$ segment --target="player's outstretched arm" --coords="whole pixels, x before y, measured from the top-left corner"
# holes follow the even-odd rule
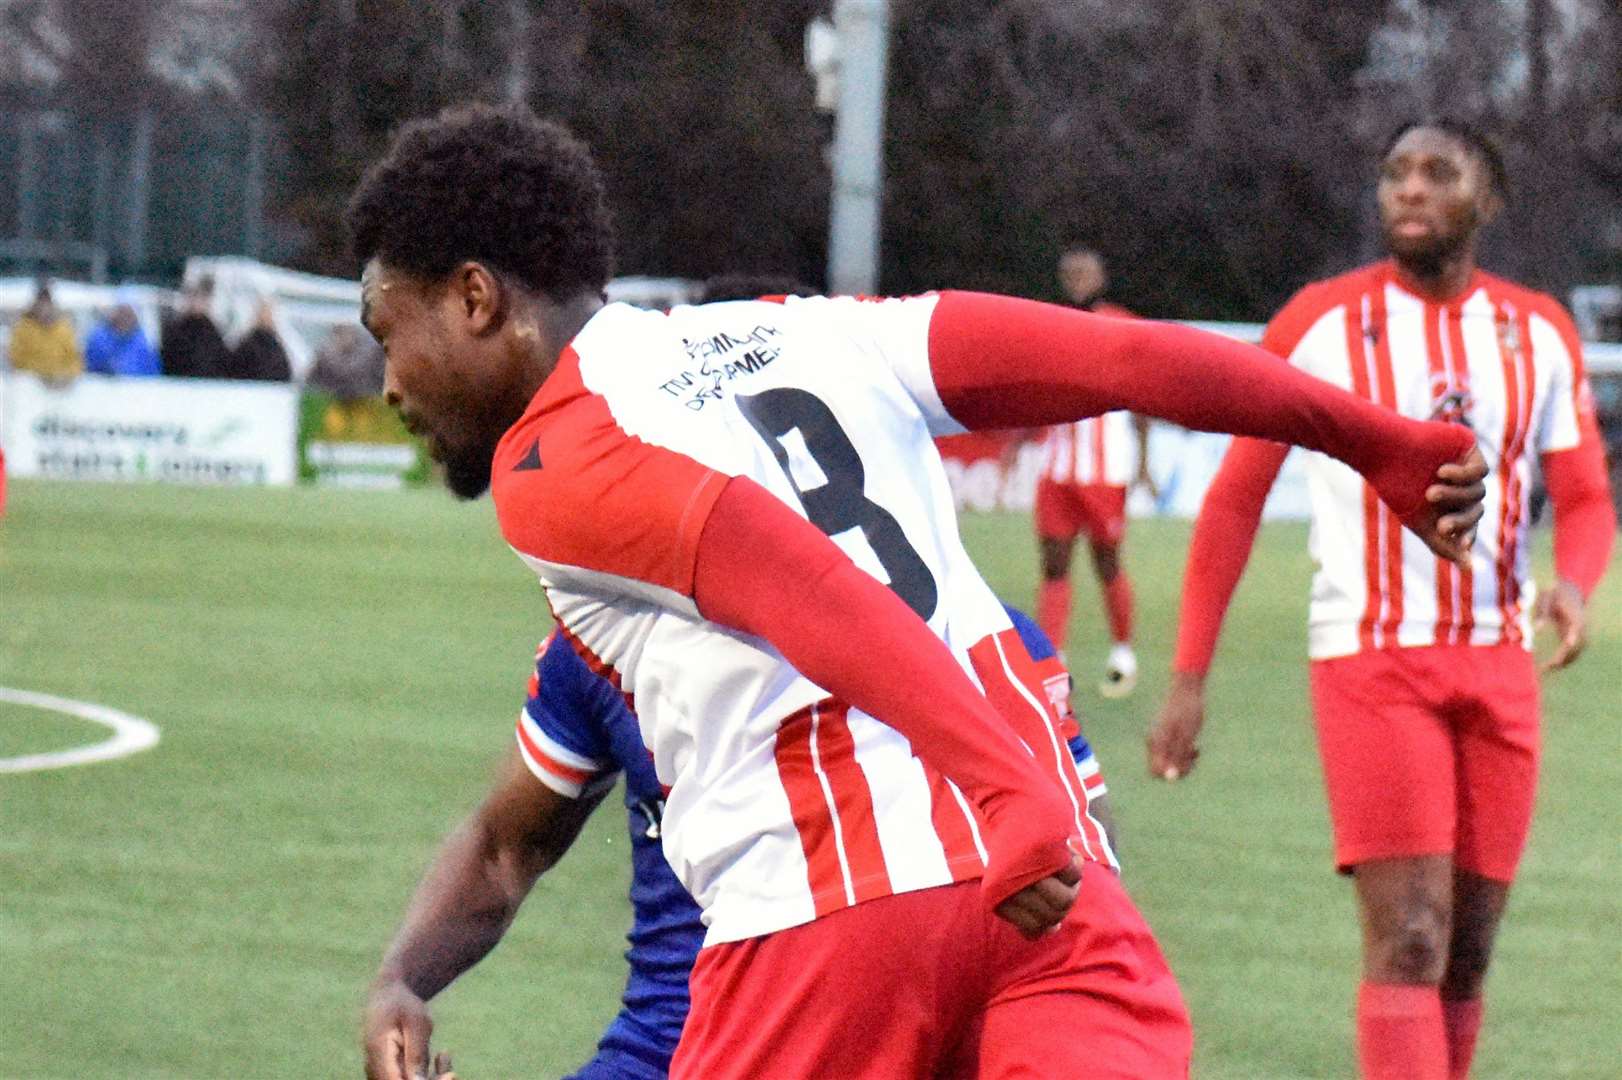
[[[1228,606],[1248,561],[1266,499],[1289,448],[1279,443],[1240,437],[1230,446],[1203,502],[1195,524],[1184,576],[1171,690],[1145,741],[1151,775],[1173,781],[1191,772],[1199,755],[1197,741],[1205,720],[1204,685]]]
[[[1060,423],[1123,408],[1203,431],[1225,432],[1303,446],[1337,457],[1364,475],[1394,513],[1440,555],[1458,561],[1466,558],[1480,510],[1486,468],[1469,432],[1459,426],[1410,420],[1288,366],[1261,349],[1187,327],[1147,321],[1114,319],[1036,302],[976,293],[944,292],[933,309],[929,329],[930,369],[942,406],[969,430]]]
[[[1059,920],[1075,896],[1074,857],[1067,843],[1076,831],[1072,809],[1011,727],[970,680],[946,646],[894,593],[858,567],[826,536],[754,482],[742,477],[729,480],[713,507],[698,545],[692,597],[704,617],[765,639],[803,675],[832,694],[896,729],[911,742],[918,757],[958,784],[981,811],[990,865],[981,884],[988,901],[1003,917],[1027,933],[1038,933]]]
[[[422,879],[376,977],[367,1005],[363,1034],[366,1076],[371,1080],[416,1080],[448,1073],[448,1059],[441,1058],[430,1072],[432,1020],[426,1002],[481,959],[499,942],[537,879],[569,849],[597,800],[565,798],[538,782],[514,749],[484,802],[445,842]]]
[[[1597,428],[1587,423],[1579,444],[1571,449],[1543,454],[1541,464],[1554,512],[1554,546],[1556,582],[1538,597],[1537,614],[1539,624],[1552,626],[1558,638],[1556,650],[1542,666],[1545,671],[1562,669],[1577,659],[1585,649],[1587,637],[1586,603],[1607,568],[1615,538],[1617,519]]]

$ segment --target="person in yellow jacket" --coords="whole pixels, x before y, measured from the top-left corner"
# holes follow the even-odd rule
[[[33,302],[17,319],[12,327],[9,346],[9,361],[13,370],[31,372],[52,385],[69,384],[84,372],[84,359],[71,320],[53,302],[48,281],[41,278]]]

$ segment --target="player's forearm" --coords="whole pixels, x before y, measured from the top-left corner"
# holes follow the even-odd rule
[[[1203,679],[1210,669],[1227,611],[1253,546],[1254,524],[1246,534],[1244,516],[1223,507],[1201,512],[1191,543],[1180,606],[1173,671]],[[1223,534],[1227,530],[1241,530],[1240,535]]]
[[[418,887],[405,918],[380,967],[377,982],[398,981],[427,1001],[486,956],[501,940],[542,868],[495,843],[476,817],[459,828],[444,844]]]
[[[694,598],[705,617],[769,641],[800,673],[839,699],[878,718],[914,740],[920,755],[969,790],[1016,788],[1041,775],[1028,751],[975,687],[941,640],[887,588],[854,565],[832,542],[756,484],[741,478],[730,481],[708,520],[700,543]]]
[[[729,482],[711,513],[699,545],[693,597],[704,617],[767,640],[804,676],[834,696],[893,727],[911,742],[919,758],[956,782],[993,823],[1016,803],[1027,818],[1018,828],[1046,841],[1026,846],[1032,867],[1003,866],[998,873],[1017,876],[1029,868],[1032,880],[1069,862],[1064,843],[1071,830],[1069,807],[1007,721],[993,709],[943,643],[895,594],[857,567],[830,540],[753,482],[739,477]]]
[[[1212,662],[1225,615],[1252,550],[1266,498],[1287,451],[1280,444],[1239,438],[1230,448],[1206,496],[1196,520],[1185,571],[1173,671],[1203,679]]]
[[[1617,528],[1617,521],[1602,450],[1595,438],[1590,437],[1573,449],[1544,455],[1542,465],[1554,512],[1553,543],[1556,574],[1576,586],[1585,598],[1593,593],[1608,566]]]
[[[1337,457],[1371,479],[1401,518],[1422,509],[1423,485],[1409,483],[1403,458],[1420,454],[1430,459],[1427,476],[1439,462],[1461,458],[1473,444],[1466,432],[1409,420],[1292,368],[1258,348],[1198,330],[1170,324],[1107,318],[1052,305],[982,294],[946,292],[934,307],[929,334],[931,371],[944,407],[969,429],[1064,422],[1123,408],[1203,431],[1227,432],[1307,447]],[[1389,483],[1393,471],[1403,472],[1403,482]]]

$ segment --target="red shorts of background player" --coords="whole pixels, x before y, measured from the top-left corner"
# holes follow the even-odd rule
[[[691,977],[692,1007],[671,1070],[672,1080],[831,1080],[894,1080],[918,1077],[958,1080],[1045,1076],[1102,1080],[1163,1080],[1187,1077],[1192,1043],[1189,1021],[1179,990],[1151,933],[1114,874],[1102,865],[1086,866],[1077,903],[1057,930],[1032,943],[986,909],[977,881],[904,893],[863,903],[785,931],[701,949]]]
[[[1375,859],[1448,854],[1461,869],[1504,884],[1512,881],[1530,827],[1538,766],[1540,697],[1537,673],[1529,652],[1518,645],[1400,648],[1312,662],[1312,695],[1333,829],[1336,863],[1341,870]]]
[[[1113,485],[1062,483],[1044,477],[1038,483],[1035,501],[1035,524],[1037,535],[1044,539],[1072,540],[1084,532],[1091,541],[1117,545],[1124,536],[1126,524],[1126,487]]]

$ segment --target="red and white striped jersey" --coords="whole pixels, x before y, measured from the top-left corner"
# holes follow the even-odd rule
[[[1051,427],[1044,433],[1041,477],[1061,484],[1127,486],[1135,476],[1137,447],[1133,434],[1132,414],[1127,411],[1113,411],[1100,416]],[[1134,320],[1138,316],[1125,307],[1106,301],[1097,301],[1088,307],[1093,313]]]
[[[1262,344],[1307,372],[1411,417],[1450,419],[1472,427],[1490,467],[1485,509],[1469,570],[1438,559],[1391,514],[1357,473],[1322,454],[1310,454],[1307,469],[1312,511],[1312,553],[1319,566],[1311,593],[1309,652],[1318,659],[1378,648],[1440,644],[1530,643],[1534,586],[1528,574],[1528,500],[1533,456],[1578,445],[1582,415],[1593,412],[1577,335],[1566,311],[1553,299],[1478,270],[1461,294],[1445,303],[1424,299],[1398,285],[1392,263],[1384,262],[1306,287],[1269,324]]]
[[[770,933],[872,898],[981,876],[987,858],[976,816],[956,786],[918,761],[905,737],[805,679],[763,640],[706,620],[690,598],[699,535],[727,477],[748,476],[827,533],[847,554],[921,615],[999,709],[1035,712],[1053,745],[1030,748],[1067,792],[1090,858],[1113,863],[1035,668],[1000,604],[962,549],[950,491],[932,437],[963,430],[943,408],[929,372],[928,332],[935,296],[902,300],[796,298],[677,307],[666,314],[609,304],[588,322],[497,452],[493,489],[504,536],[542,582],[560,633],[627,697],[666,793],[663,829],[664,856],[703,910],[710,944]]]
[[[1134,477],[1137,464],[1131,412],[1113,411],[1100,416],[1048,428],[1043,439],[1043,460],[1041,477],[1061,484],[1127,486]]]

